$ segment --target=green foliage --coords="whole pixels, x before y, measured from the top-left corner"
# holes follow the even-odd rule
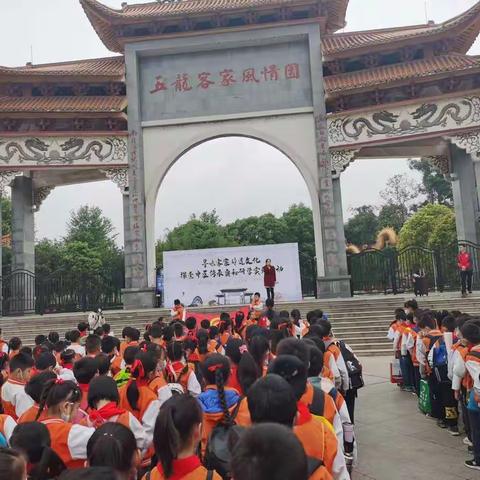
[[[409,160],[409,168],[418,171],[422,174],[422,183],[420,187],[420,192],[426,196],[429,203],[437,203],[445,205],[453,205],[453,196],[451,182],[445,178],[443,174],[438,170],[428,161]]]
[[[1,210],[2,220],[2,235],[6,235],[11,234],[12,230],[12,209],[11,202],[10,198],[2,197],[1,200],[1,206],[2,212]]]
[[[64,250],[64,243],[62,242],[43,239],[35,245],[35,271],[38,276],[42,278],[57,270],[63,264]]]
[[[380,230],[387,227],[391,227],[398,233],[401,229],[408,215],[408,211],[406,209],[403,205],[387,204],[382,207],[379,212],[378,217],[378,229]]]
[[[102,211],[97,207],[82,206],[78,211],[72,212],[67,227],[67,233],[64,239],[60,241],[53,241],[45,239],[38,242],[35,247],[36,259],[36,272],[39,277],[43,278],[55,272],[60,271],[87,274],[93,274],[102,273],[106,275],[122,273],[124,263],[123,252],[116,246],[114,228],[111,221],[103,215]]]
[[[102,268],[102,261],[101,252],[97,249],[90,247],[86,242],[74,241],[65,244],[63,255],[63,263],[66,270],[73,273],[88,274],[96,274],[101,272]]]
[[[287,227],[283,218],[278,218],[269,213],[258,217],[254,216],[237,220],[225,227],[228,236],[232,238],[238,245],[259,245],[281,243],[285,243],[287,236]]]
[[[345,225],[345,233],[346,241],[355,245],[362,246],[366,244],[371,244],[375,242],[376,235],[379,230],[379,220],[373,207],[369,205],[365,205],[355,209],[355,214]]]
[[[233,246],[237,244],[232,238],[227,235],[225,228],[219,224],[219,219],[214,209],[211,213],[206,212],[202,213],[198,219],[194,216],[186,223],[178,226],[168,232],[164,240],[158,240],[156,247],[156,252],[157,266],[163,266],[163,251],[216,248]]]
[[[97,207],[81,206],[77,212],[72,211],[69,222],[67,224],[67,234],[65,238],[65,243],[76,242],[83,242],[92,248],[105,249],[111,248],[116,244],[114,243],[116,236],[114,233],[114,227],[110,219],[106,218],[103,214],[101,209]]]
[[[414,245],[432,248],[441,248],[446,247],[455,241],[456,235],[455,217],[452,209],[444,205],[434,204],[428,204],[421,208],[405,223],[400,232],[399,237],[399,248],[403,248]]]

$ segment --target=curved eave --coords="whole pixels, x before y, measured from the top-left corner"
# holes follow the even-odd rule
[[[350,32],[328,35],[323,38],[323,51],[325,60],[353,57],[362,54],[369,54],[375,51],[386,51],[418,43],[423,41],[452,40],[449,52],[461,53],[466,54],[480,33],[480,1],[467,11],[455,17],[437,25],[419,25],[364,31]]]
[[[127,97],[101,97],[87,96],[84,97],[0,97],[0,115],[10,114],[31,115],[38,115],[65,114],[80,115],[99,114],[104,115],[119,114],[123,114],[127,106]]]
[[[196,15],[216,15],[224,13],[244,13],[250,10],[269,9],[273,7],[287,6],[293,3],[292,0],[236,0],[227,0],[229,2],[201,0],[187,0],[183,2],[177,2],[163,3],[155,2],[144,4],[130,5],[121,10],[112,9],[95,0],[80,0],[81,5],[97,34],[108,49],[119,53],[123,51],[123,41],[119,39],[115,31],[116,26],[135,24],[163,20],[175,20],[180,21]],[[326,29],[327,33],[332,33],[346,26],[345,17],[349,0],[329,0],[327,7],[328,13]],[[297,0],[294,6],[304,4],[304,0]]]
[[[472,56],[451,55],[394,65],[379,67],[373,69],[337,75],[328,76],[324,78],[328,99],[353,94],[360,91],[366,91],[378,88],[390,87],[395,85],[426,82],[433,79],[438,79],[448,76],[459,76],[480,72],[480,58]]]

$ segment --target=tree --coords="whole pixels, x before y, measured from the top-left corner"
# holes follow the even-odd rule
[[[111,220],[104,216],[101,209],[97,207],[81,206],[77,212],[72,211],[69,222],[67,224],[67,234],[65,238],[65,243],[76,242],[85,242],[89,247],[101,250],[115,247],[115,239],[117,235],[114,233],[115,229]]]
[[[399,240],[399,248],[404,248],[408,246],[418,246],[430,248],[445,248],[455,242],[456,236],[455,216],[452,209],[444,205],[434,204],[427,204],[416,212],[405,224],[400,231]]]
[[[404,209],[397,205],[391,204],[385,204],[380,210],[378,216],[378,226],[379,230],[384,229],[382,228],[390,227],[394,229],[397,234],[400,231],[405,221],[405,214]]]
[[[65,267],[67,271],[78,274],[96,274],[102,272],[102,257],[100,251],[90,246],[85,242],[78,241],[74,241],[66,244],[64,248],[63,261]]]
[[[156,249],[156,258],[158,267],[163,265],[163,251],[199,249],[227,247],[236,245],[236,243],[227,233],[224,226],[219,225],[219,220],[215,211],[208,213],[202,213],[198,219],[194,216],[187,222],[169,231],[164,239],[157,242]]]
[[[429,161],[417,160],[409,160],[409,169],[420,172],[422,175],[422,182],[420,185],[420,192],[425,195],[429,203],[437,203],[451,206],[453,203],[453,196],[451,182],[435,167]]]
[[[12,207],[10,198],[3,197],[1,198],[2,230],[2,235],[7,235],[12,233]]]
[[[373,206],[365,205],[354,209],[355,215],[351,218],[348,221],[345,225],[345,236],[347,242],[360,246],[374,243],[376,235],[379,229],[379,220],[376,214]]]
[[[64,263],[64,248],[65,246],[63,242],[49,240],[47,239],[43,239],[35,245],[35,272],[38,277],[43,278],[49,275],[55,271],[62,268]]]
[[[269,213],[258,217],[254,216],[237,220],[225,227],[228,236],[234,240],[239,245],[258,245],[284,243],[286,240],[288,232],[285,222],[282,218],[278,218]]]

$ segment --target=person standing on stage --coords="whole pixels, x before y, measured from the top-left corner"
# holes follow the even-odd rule
[[[462,289],[462,296],[466,297],[467,293],[467,287],[468,289],[468,293],[472,294],[473,262],[470,253],[466,249],[465,245],[461,245],[459,253],[457,257],[457,262],[460,273]]]
[[[267,293],[267,299],[271,299],[274,300],[274,287],[276,283],[276,272],[275,268],[271,263],[271,259],[266,259],[266,262],[263,268],[264,278],[264,285],[266,289]]]

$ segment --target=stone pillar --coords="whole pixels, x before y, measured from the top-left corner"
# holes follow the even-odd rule
[[[139,69],[137,53],[131,46],[126,46],[125,56],[127,76],[126,80],[129,109],[128,120],[129,138],[128,142],[129,162],[128,180],[129,190],[129,201],[128,218],[125,223],[125,282],[127,286],[123,293],[124,309],[130,309],[153,308],[155,302],[154,289],[148,286],[147,252],[146,227],[144,162],[143,151],[143,139],[139,96],[141,87],[138,76]]]
[[[19,176],[14,179],[12,186],[12,271],[19,270],[24,270],[35,273],[34,229],[33,183],[31,177]]]
[[[131,253],[129,249],[131,245],[130,236],[130,225],[129,221],[130,215],[130,200],[128,192],[124,192],[122,196],[123,208],[123,215],[124,237],[124,246],[125,268],[125,272],[131,272]],[[125,275],[125,289],[132,289],[132,280],[131,275]]]
[[[479,223],[480,217],[478,191],[478,187],[476,179],[476,168],[471,156],[466,151],[451,144],[450,149],[452,169],[452,186],[456,219],[457,235],[459,241],[469,241],[477,244],[480,243],[480,225]]]
[[[341,196],[339,184],[334,187],[334,181],[332,177],[332,163],[329,151],[324,88],[322,72],[322,59],[320,31],[318,35],[309,35],[309,43],[311,71],[317,157],[318,185],[319,189],[318,196],[322,228],[322,238],[323,252],[317,252],[317,257],[322,254],[324,261],[324,272],[319,272],[317,283],[317,294],[318,298],[341,297],[350,297],[350,279],[347,268],[347,262],[343,229],[343,220],[341,198],[339,203],[337,198]]]

